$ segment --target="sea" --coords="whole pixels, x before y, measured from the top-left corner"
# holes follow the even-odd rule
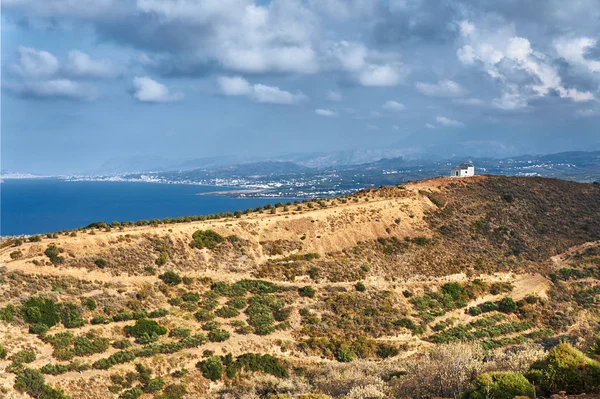
[[[172,217],[211,214],[253,208],[271,203],[293,201],[293,198],[235,198],[231,196],[214,194],[197,194],[238,190],[239,188],[176,184],[135,182],[79,181],[70,181],[59,179],[6,179],[0,183],[0,235],[5,236],[38,234],[73,229],[86,226],[94,222],[131,221],[157,219]]]

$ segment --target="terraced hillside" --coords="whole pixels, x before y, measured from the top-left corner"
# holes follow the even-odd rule
[[[489,371],[526,371],[562,338],[592,353],[600,319],[600,186],[548,179],[480,176],[466,179],[441,178],[363,191],[348,197],[303,202],[200,218],[129,223],[98,223],[85,229],[29,238],[26,242],[7,242],[0,252],[0,358],[0,385],[6,398],[56,398],[68,395],[74,398],[285,397],[324,398],[328,396],[358,398],[452,395],[475,389],[477,373]],[[466,356],[477,363],[469,372],[450,376],[430,383],[416,374],[425,365]]]

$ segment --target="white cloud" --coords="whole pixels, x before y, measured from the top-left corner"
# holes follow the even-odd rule
[[[402,104],[398,102],[391,100],[389,100],[382,105],[382,108],[388,111],[392,111],[397,112],[405,110],[405,106]]]
[[[328,100],[333,101],[341,101],[343,98],[342,94],[338,91],[333,90],[329,90],[327,94],[327,96]]]
[[[456,120],[450,119],[446,117],[442,116],[437,116],[436,118],[436,122],[442,126],[447,127],[462,127],[466,126],[463,123]]]
[[[60,64],[57,58],[52,54],[46,51],[39,51],[35,49],[27,47],[19,46],[17,51],[18,55],[18,63],[13,66],[14,71],[26,78],[48,78],[57,74],[60,68]]]
[[[425,126],[426,128],[431,129],[435,129],[436,127],[436,126],[430,123],[426,123]]]
[[[333,69],[338,69],[350,73],[362,86],[369,87],[389,87],[399,85],[408,73],[408,69],[398,60],[398,55],[393,53],[385,53],[369,50],[364,44],[356,42],[340,41],[326,44],[324,50],[330,63],[332,64]]]
[[[359,74],[359,81],[363,86],[372,87],[389,87],[398,85],[402,80],[405,74],[400,64],[385,64],[383,65],[369,65]]]
[[[252,96],[255,101],[260,103],[287,104],[287,105],[296,104],[306,99],[306,97],[301,93],[294,94],[280,89],[274,86],[269,86],[261,84],[254,84],[253,89]]]
[[[415,83],[417,90],[423,94],[428,96],[445,97],[459,97],[464,95],[468,92],[461,85],[451,80],[443,80],[435,84],[430,83],[420,82]]]
[[[476,30],[475,25],[470,22],[466,20],[464,20],[459,23],[459,29],[461,36],[466,37],[470,36],[474,34]]]
[[[337,113],[331,110],[327,109],[316,109],[315,112],[316,115],[327,117],[332,117],[337,116]]]
[[[495,107],[504,110],[517,110],[525,108],[528,106],[527,100],[517,93],[504,92],[500,98],[496,98],[491,102]]]
[[[92,60],[89,55],[83,52],[76,50],[68,52],[68,62],[66,68],[69,73],[75,76],[81,77],[104,78],[111,78],[116,76],[115,70],[109,60]]]
[[[586,67],[590,72],[600,72],[600,61],[596,60],[590,60],[586,58],[587,52],[597,44],[597,40],[587,37],[580,37],[572,39],[562,38],[556,41],[554,45],[560,57],[564,58],[569,64]]]
[[[228,96],[247,96],[253,101],[259,103],[284,104],[287,105],[296,104],[305,100],[306,96],[301,93],[292,93],[282,90],[275,86],[270,86],[262,84],[256,84],[252,85],[242,77],[237,76],[235,77],[219,77],[217,81],[220,88],[221,93]]]
[[[252,91],[252,86],[243,78],[239,76],[230,77],[221,76],[217,80],[219,86],[222,94],[230,96],[249,95]]]
[[[53,79],[51,80],[26,82],[21,84],[7,84],[6,87],[15,93],[22,96],[40,99],[49,99],[54,98],[59,99],[93,101],[97,96],[96,89],[92,86],[83,84],[66,79]]]
[[[594,100],[593,94],[588,91],[580,91],[575,88],[566,88],[552,60],[548,55],[535,51],[527,38],[514,36],[514,28],[499,28],[497,33],[475,34],[465,38],[467,44],[463,45],[457,52],[458,60],[465,65],[475,65],[482,66],[489,76],[497,80],[504,85],[501,97],[494,99],[492,103],[494,107],[505,110],[518,110],[528,106],[528,98],[546,96],[550,93],[557,93],[559,97],[569,99],[575,102],[582,102]],[[595,40],[583,37],[576,39],[560,39],[555,42],[557,53],[571,64],[582,66],[592,71],[596,69],[600,70],[600,62],[586,59],[585,56],[588,49],[596,44]],[[530,84],[523,84],[523,71],[529,76]]]
[[[164,85],[148,77],[134,77],[133,82],[134,90],[133,95],[138,101],[155,103],[180,101],[184,98],[184,94],[181,92],[171,93],[168,88]]]

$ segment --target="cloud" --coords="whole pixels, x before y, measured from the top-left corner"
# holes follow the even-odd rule
[[[233,77],[218,77],[217,82],[221,93],[228,96],[245,96],[258,103],[265,103],[290,105],[299,103],[306,100],[306,96],[299,92],[295,94],[281,89],[275,86],[270,86],[262,84],[255,84],[251,85],[247,80],[239,76]]]
[[[332,117],[337,116],[337,113],[331,110],[327,109],[316,109],[315,112],[316,115],[327,117]]]
[[[554,45],[558,55],[566,60],[570,64],[583,67],[592,72],[600,72],[600,61],[598,60],[587,59],[588,52],[597,45],[597,40],[587,37],[579,37],[572,39],[562,38],[555,41]]]
[[[116,76],[116,73],[110,61],[104,60],[94,60],[87,54],[77,50],[73,50],[68,53],[68,62],[66,68],[69,73],[77,77],[106,78],[112,78]]]
[[[133,85],[134,89],[133,94],[134,98],[141,102],[158,103],[179,101],[184,98],[184,94],[181,92],[171,93],[168,88],[164,85],[148,77],[133,77]]]
[[[436,122],[440,125],[446,127],[462,127],[466,126],[463,123],[456,120],[450,119],[446,117],[442,116],[437,116],[436,118]]]
[[[361,85],[367,87],[388,87],[395,86],[401,83],[409,72],[407,67],[398,60],[398,55],[393,53],[370,50],[362,43],[345,41],[329,42],[325,47],[325,54],[331,64],[331,68],[343,71],[348,73]]]
[[[16,94],[26,98],[41,99],[53,99],[93,101],[97,96],[96,89],[92,86],[83,84],[66,79],[51,79],[53,80],[26,82],[18,84],[8,83],[6,86],[9,90]]]
[[[389,100],[382,105],[382,108],[388,111],[392,111],[397,112],[405,110],[405,106],[402,104],[398,102],[391,100]]]
[[[232,77],[228,77],[222,76],[217,79],[219,87],[220,87],[222,94],[229,96],[248,95],[252,92],[252,86],[243,78],[239,76]]]
[[[451,80],[442,80],[436,84],[421,82],[414,83],[417,90],[423,94],[428,96],[443,97],[459,97],[464,95],[468,92],[461,85]]]
[[[329,90],[327,94],[327,99],[331,101],[341,101],[343,98],[342,94],[338,91],[333,90]]]
[[[502,85],[502,94],[492,101],[494,107],[504,110],[517,110],[527,107],[531,99],[537,97],[545,97],[551,94],[555,94],[561,98],[569,99],[575,102],[586,102],[594,99],[594,95],[589,91],[565,86],[555,64],[555,60],[549,55],[534,50],[529,39],[514,35],[514,27],[498,27],[494,33],[488,32],[481,32],[476,29],[464,39],[467,43],[457,50],[457,58],[462,64],[481,68],[491,77]],[[585,37],[574,39],[558,39],[554,44],[558,55],[571,64],[593,70],[600,65],[585,57],[587,51],[597,43],[593,40]]]
[[[389,87],[398,85],[402,80],[404,76],[404,73],[400,64],[386,64],[382,65],[369,65],[359,74],[359,81],[363,86],[372,87]]]
[[[13,66],[13,70],[20,75],[26,78],[47,78],[57,74],[60,68],[60,64],[57,58],[52,54],[46,51],[39,51],[35,49],[27,47],[19,46],[17,51],[18,55],[18,62]]]
[[[436,127],[436,126],[430,123],[426,123],[425,126],[426,128],[431,129],[435,129]]]

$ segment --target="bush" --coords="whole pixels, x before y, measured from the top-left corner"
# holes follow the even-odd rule
[[[127,335],[132,336],[138,339],[143,338],[147,336],[158,336],[167,334],[167,329],[155,321],[153,320],[143,318],[138,320],[134,325],[130,326],[125,326],[124,330]]]
[[[157,399],[182,399],[187,392],[187,391],[184,385],[180,384],[171,384],[164,389],[162,394],[157,397]]]
[[[190,244],[191,247],[200,249],[204,248],[213,249],[219,244],[225,240],[222,236],[215,232],[211,230],[199,230],[194,232],[192,236],[193,240]]]
[[[175,272],[171,270],[167,271],[158,277],[165,283],[171,285],[176,285],[180,284],[182,280],[178,273]]]
[[[496,372],[485,373],[478,376],[475,382],[475,388],[465,396],[469,399],[484,399],[492,397],[495,399],[511,399],[517,396],[535,397],[535,388],[522,374],[508,371]]]
[[[18,352],[17,352],[10,357],[9,360],[19,364],[28,363],[30,363],[36,360],[36,355],[34,351],[30,350],[22,350]]]
[[[228,331],[221,329],[213,329],[215,330],[209,332],[208,337],[208,339],[212,342],[222,342],[230,338],[230,334]]]
[[[89,310],[92,311],[96,309],[97,307],[97,305],[95,301],[91,298],[87,298],[82,301],[82,302],[85,307]]]
[[[155,262],[156,265],[158,266],[162,266],[166,264],[168,260],[168,255],[165,251],[161,252]]]
[[[102,269],[106,266],[108,262],[105,259],[101,258],[97,258],[94,263],[98,268]]]
[[[200,368],[204,377],[212,381],[216,381],[220,379],[222,375],[224,367],[221,361],[218,357],[212,356],[206,360],[200,363]]]
[[[36,399],[42,395],[45,383],[44,377],[40,371],[27,368],[25,368],[19,372],[15,380],[15,389],[21,392],[25,392],[32,396]]]
[[[7,356],[7,352],[4,346],[0,342],[0,359],[4,360],[6,357]]]
[[[516,311],[517,309],[517,305],[515,301],[510,297],[506,297],[504,298],[498,302],[498,310],[504,313],[512,313]]]
[[[214,312],[216,315],[223,318],[231,318],[239,316],[240,313],[239,310],[234,307],[228,306],[224,306]]]
[[[355,285],[356,292],[357,291],[362,292],[366,291],[366,287],[363,282],[357,282]]]
[[[60,307],[51,300],[37,297],[33,297],[28,299],[23,305],[21,309],[21,313],[25,321],[31,324],[42,323],[50,327],[56,325],[60,320],[60,315],[59,313]]]
[[[577,349],[573,348],[570,344],[564,342],[551,349],[546,358],[533,364],[531,368],[526,374],[527,378],[535,384],[543,392],[549,394],[561,391],[565,391],[569,394],[574,394],[596,392],[600,390],[600,362],[590,359]]]
[[[42,335],[46,334],[49,329],[49,328],[46,324],[40,323],[36,323],[29,326],[29,333],[38,335]]]
[[[314,297],[316,293],[315,289],[311,286],[304,286],[306,287],[301,287],[298,291],[300,296],[303,297],[313,298]]]
[[[351,362],[356,356],[356,355],[348,345],[343,344],[336,350],[335,355],[336,359],[340,362]]]
[[[52,264],[60,264],[64,262],[64,257],[60,256],[60,255],[64,250],[60,248],[53,244],[52,244],[47,247],[47,248],[44,252],[44,253],[50,260]]]
[[[67,328],[76,328],[80,327],[85,324],[85,320],[81,316],[79,312],[79,307],[70,303],[66,303],[68,304],[63,304],[60,310],[60,316],[62,324]]]

